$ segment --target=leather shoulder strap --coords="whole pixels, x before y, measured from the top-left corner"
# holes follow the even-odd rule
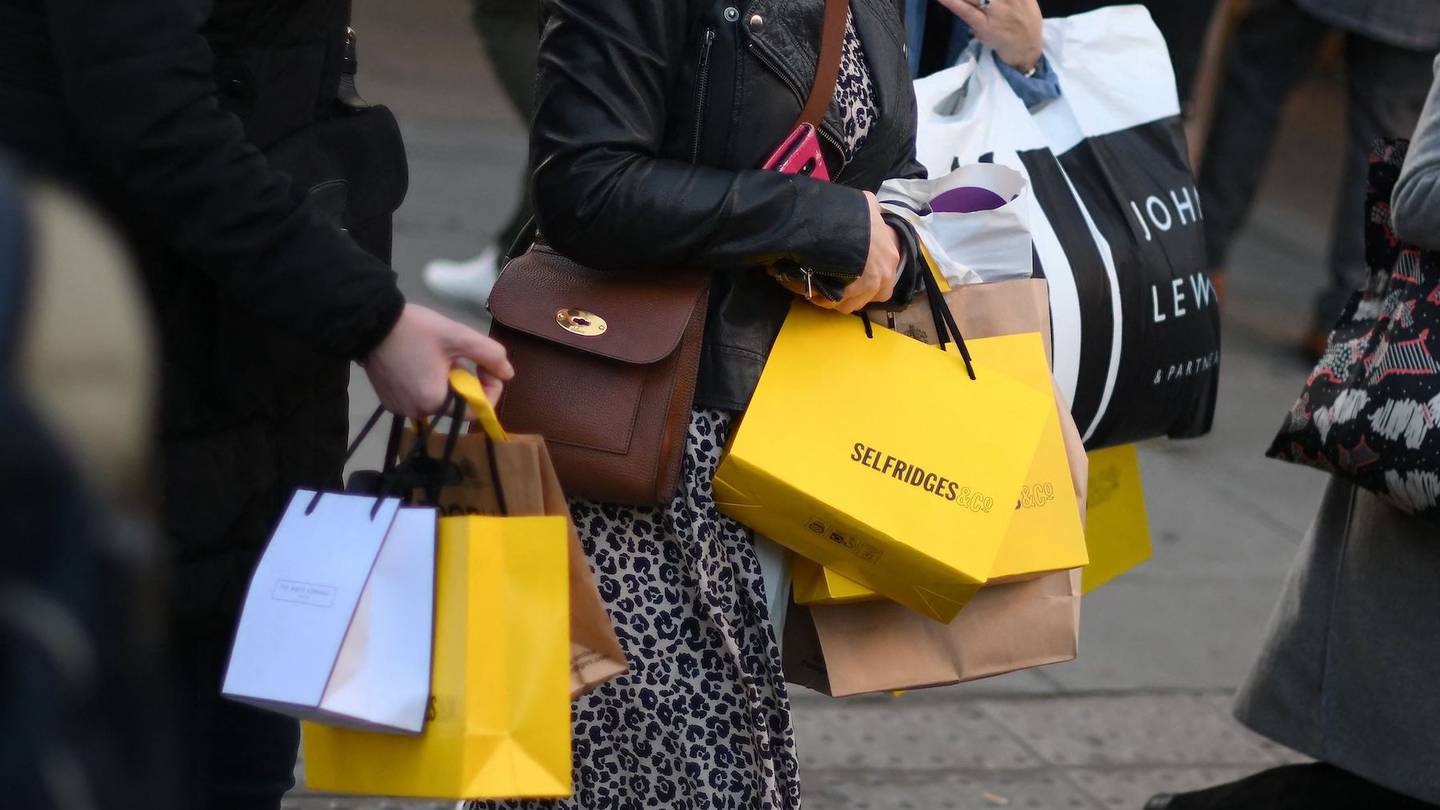
[[[833,99],[843,53],[844,37],[849,11],[849,0],[825,0],[824,18],[816,74],[808,99],[796,124],[808,124],[818,127]]]

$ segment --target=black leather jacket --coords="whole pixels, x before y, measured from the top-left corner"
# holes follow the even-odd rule
[[[851,0],[852,14],[875,85],[880,116],[863,149],[848,163],[840,155],[842,124],[833,105],[821,128],[834,184],[758,170],[794,124],[814,77],[825,0],[545,0],[532,143],[533,189],[537,220],[550,243],[578,262],[598,269],[663,271],[667,267],[704,267],[715,271],[696,405],[738,411],[745,409],[792,298],[763,271],[775,261],[788,258],[829,276],[853,278],[863,270],[869,247],[869,215],[861,189],[874,191],[888,178],[925,176],[914,157],[915,101],[905,52],[903,22],[895,0]]]

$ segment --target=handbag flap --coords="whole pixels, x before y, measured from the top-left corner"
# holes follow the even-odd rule
[[[573,262],[541,242],[508,263],[490,295],[488,308],[495,321],[505,327],[583,352],[630,364],[645,365],[657,363],[675,352],[691,320],[701,313],[711,277],[704,271],[680,270],[662,273],[600,272]]]

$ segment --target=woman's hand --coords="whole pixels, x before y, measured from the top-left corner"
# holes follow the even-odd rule
[[[1001,60],[1022,73],[1027,73],[1035,68],[1043,55],[1043,18],[1037,0],[991,0],[987,3],[982,0],[939,0],[942,4],[968,24],[981,42],[994,49]]]
[[[448,373],[458,360],[467,359],[474,362],[488,398],[493,403],[498,400],[505,380],[513,378],[514,371],[501,344],[469,327],[449,319],[431,310],[408,303],[392,330],[366,360],[364,368],[382,404],[393,413],[417,419],[434,415],[442,406],[449,390]]]
[[[869,209],[870,241],[865,268],[860,276],[844,288],[841,301],[831,301],[813,294],[804,281],[776,275],[777,281],[788,290],[817,306],[850,315],[870,304],[892,299],[899,276],[900,248],[897,233],[882,219],[881,210],[875,195],[866,190],[865,195]]]

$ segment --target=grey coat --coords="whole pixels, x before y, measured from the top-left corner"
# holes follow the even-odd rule
[[[1255,731],[1301,752],[1418,799],[1440,805],[1440,526],[1405,515],[1373,494],[1333,479],[1275,612],[1263,652],[1236,698],[1236,716]],[[1392,199],[1393,224],[1403,241],[1440,250],[1440,85],[1433,85]]]
[[[1407,154],[1405,163],[1392,195],[1392,223],[1397,234],[1404,242],[1430,249],[1440,249],[1440,80],[1432,84]],[[1435,72],[1440,76],[1440,56],[1435,61]]]
[[[1440,804],[1440,528],[1402,513],[1369,492],[1333,479],[1273,616],[1264,649],[1236,698],[1236,718],[1262,735],[1305,754],[1422,801]]]

